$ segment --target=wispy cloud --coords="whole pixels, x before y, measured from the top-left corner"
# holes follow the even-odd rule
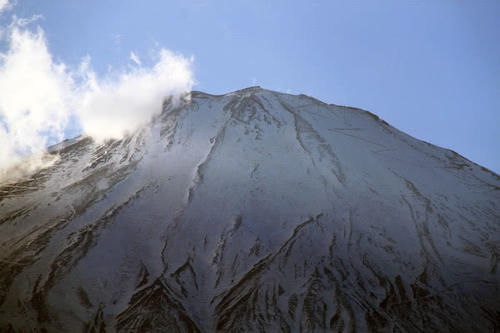
[[[111,36],[112,39],[114,44],[118,46],[120,45],[121,41],[121,35],[119,34],[115,34]]]
[[[121,72],[111,71],[101,78],[92,70],[90,57],[84,58],[78,70],[70,70],[64,63],[55,61],[48,48],[44,31],[39,27],[30,30],[26,26],[27,22],[14,18],[13,23],[4,29],[3,38],[7,45],[7,49],[0,53],[0,182],[13,175],[12,168],[32,170],[43,161],[40,154],[47,145],[61,140],[70,117],[75,117],[85,134],[92,136],[96,140],[103,140],[109,138],[119,138],[150,121],[155,114],[160,113],[164,97],[189,91],[194,83],[191,60],[165,49],[156,52],[155,64],[150,67],[143,66],[138,56],[132,52],[130,57],[137,65]],[[32,157],[30,163],[25,162],[28,155]],[[37,162],[33,164],[35,155]],[[6,0],[0,0],[1,5]]]
[[[130,54],[130,59],[136,64],[140,66],[141,64],[141,62],[138,56],[132,51]]]

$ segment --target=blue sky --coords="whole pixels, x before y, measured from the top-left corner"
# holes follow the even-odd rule
[[[468,158],[499,173],[500,169],[500,1],[367,1],[203,1],[199,0],[167,1],[70,0],[30,1],[18,0],[0,15],[0,26],[7,26],[15,15],[19,17],[43,16],[36,22],[44,31],[50,53],[55,60],[75,69],[86,55],[91,56],[93,68],[98,75],[104,75],[111,66],[118,69],[130,66],[130,53],[134,52],[147,65],[153,65],[153,51],[162,47],[194,59],[193,66],[196,83],[192,89],[215,93],[224,93],[253,85],[295,94],[304,93],[330,103],[359,107],[375,113],[396,127],[417,138],[454,150]]]

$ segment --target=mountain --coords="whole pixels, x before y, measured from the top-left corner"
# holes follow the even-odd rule
[[[56,163],[18,181],[0,186],[0,327],[1,331],[134,332],[163,331],[369,332],[489,332],[500,329],[500,176],[450,151],[410,137],[367,111],[324,103],[304,95],[294,96],[253,87],[219,96],[194,91],[177,101],[166,99],[163,111],[147,126],[121,140],[111,140],[99,145],[84,135],[52,147],[48,153],[59,157]]]

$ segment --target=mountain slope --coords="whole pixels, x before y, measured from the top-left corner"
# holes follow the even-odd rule
[[[253,87],[217,97],[195,91],[178,103],[166,100],[163,112],[147,127],[124,139],[99,145],[84,136],[53,147],[50,153],[61,155],[57,163],[17,183],[3,185],[0,189],[0,328],[19,330],[45,328],[51,331],[147,331],[152,329],[190,331],[409,331],[477,332],[497,329],[500,306],[500,177],[448,150],[415,139],[399,131],[364,110],[325,104],[306,96],[293,96]]]

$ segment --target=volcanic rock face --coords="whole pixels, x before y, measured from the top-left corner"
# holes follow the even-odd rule
[[[326,104],[306,96],[291,96],[254,87],[220,96],[194,92],[178,104],[166,102],[162,113],[148,127],[121,140],[97,144],[84,136],[53,147],[51,153],[61,155],[56,164],[16,183],[0,185],[0,331],[139,331],[292,331],[485,332],[499,329],[500,293],[500,177],[455,153],[412,138],[363,110]]]

